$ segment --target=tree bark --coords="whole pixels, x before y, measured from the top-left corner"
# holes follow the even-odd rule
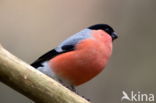
[[[37,103],[89,103],[88,101],[83,98],[79,96],[73,92],[64,87],[60,84],[59,83],[40,72],[36,70],[32,67],[19,59],[10,53],[1,46],[0,47],[0,81],[4,83],[14,89],[31,99]]]

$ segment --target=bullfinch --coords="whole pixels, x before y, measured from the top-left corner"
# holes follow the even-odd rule
[[[106,24],[96,24],[84,29],[68,38],[57,46],[57,47],[48,52],[40,57],[34,62],[30,65],[47,75],[63,84],[65,86],[73,91],[75,91],[74,87],[82,84],[90,80],[102,71],[105,67],[112,53],[112,43],[118,36],[110,26]]]

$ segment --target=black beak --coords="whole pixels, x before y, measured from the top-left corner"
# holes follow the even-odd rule
[[[114,40],[118,38],[118,34],[115,32],[114,31],[111,35],[113,41]]]

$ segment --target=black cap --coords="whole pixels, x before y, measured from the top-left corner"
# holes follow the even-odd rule
[[[108,33],[112,38],[112,40],[114,40],[118,38],[118,36],[116,32],[114,31],[112,27],[106,24],[98,24],[88,27],[89,29],[94,30],[102,30]]]

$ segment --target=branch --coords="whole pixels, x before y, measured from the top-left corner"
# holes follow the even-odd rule
[[[40,72],[36,70],[32,67],[14,56],[6,50],[0,45],[0,81],[1,81],[29,98],[38,103],[89,103],[88,101],[72,92],[54,80],[45,75]]]

